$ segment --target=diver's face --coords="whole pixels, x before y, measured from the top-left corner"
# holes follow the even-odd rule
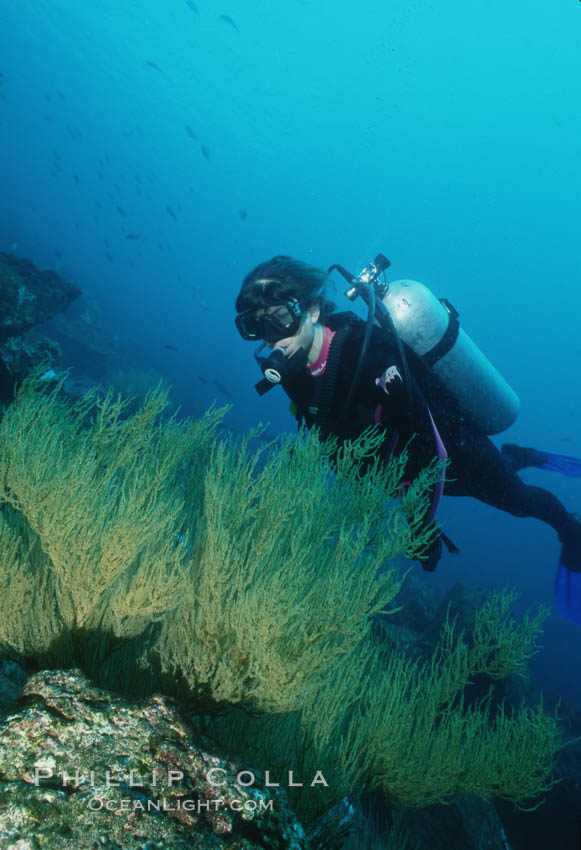
[[[292,336],[278,340],[273,347],[279,347],[285,349],[286,357],[292,357],[300,348],[304,349],[308,356],[312,348],[315,336],[315,328],[320,315],[320,311],[319,307],[315,305],[303,313],[298,332]]]

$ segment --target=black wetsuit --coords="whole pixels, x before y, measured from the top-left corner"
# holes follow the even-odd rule
[[[555,529],[562,541],[572,533],[579,534],[572,516],[555,496],[543,488],[527,485],[516,474],[516,464],[498,450],[485,433],[460,410],[454,398],[436,375],[410,348],[406,348],[412,383],[412,410],[408,410],[408,398],[395,347],[382,329],[375,328],[349,410],[341,414],[361,348],[365,323],[349,312],[331,315],[325,325],[337,332],[330,345],[327,369],[317,378],[305,371],[285,383],[285,390],[297,408],[297,417],[310,427],[318,423],[324,431],[344,439],[356,437],[377,420],[386,431],[380,452],[386,457],[393,449],[397,455],[413,435],[408,448],[410,459],[404,475],[409,481],[436,456],[436,442],[430,418],[431,413],[450,460],[446,476],[444,495],[470,496],[515,516],[537,518]],[[376,382],[387,371],[389,379],[385,391]]]
[[[353,439],[378,420],[386,431],[380,454],[384,457],[393,452],[398,455],[407,442],[412,439],[413,450],[409,451],[410,459],[405,475],[410,480],[437,455],[433,431],[426,402],[416,382],[412,385],[412,411],[408,411],[408,395],[397,365],[395,350],[379,329],[374,329],[362,370],[348,410],[344,409],[361,348],[365,324],[352,313],[339,313],[331,316],[326,323],[327,327],[337,332],[331,343],[326,369],[322,375],[315,377],[306,370],[285,383],[284,388],[297,409],[297,418],[310,427],[317,425],[325,432],[333,434],[343,439]],[[387,392],[375,382],[391,367],[398,371],[387,376],[392,378],[386,385]]]

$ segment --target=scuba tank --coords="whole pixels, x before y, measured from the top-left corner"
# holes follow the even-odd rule
[[[459,324],[458,313],[450,303],[443,299],[436,298],[429,288],[421,283],[409,280],[399,280],[390,283],[382,299],[402,340],[434,371],[457,400],[460,408],[487,434],[492,435],[503,431],[513,424],[519,414],[520,402],[518,396]]]
[[[447,300],[436,298],[426,286],[416,281],[404,280],[386,283],[379,280],[391,263],[383,254],[379,255],[356,277],[338,264],[331,266],[327,272],[337,269],[351,285],[346,295],[351,301],[362,296],[368,307],[367,328],[354,379],[354,384],[365,355],[373,324],[382,326],[391,337],[395,345],[408,389],[408,404],[411,408],[409,369],[402,342],[409,346],[440,379],[457,401],[461,410],[487,434],[492,435],[505,430],[516,420],[520,407],[518,396],[461,327],[458,318],[459,314]]]

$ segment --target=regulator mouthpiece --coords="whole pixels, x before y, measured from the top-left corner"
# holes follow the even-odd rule
[[[287,379],[300,373],[307,363],[307,353],[302,347],[295,352],[292,356],[287,357],[285,348],[277,347],[272,350],[269,356],[262,361],[261,368],[266,380],[273,384],[284,383]]]
[[[278,347],[273,349],[271,353],[261,364],[261,368],[266,380],[273,384],[281,383],[286,368],[285,365],[286,356],[283,348]]]

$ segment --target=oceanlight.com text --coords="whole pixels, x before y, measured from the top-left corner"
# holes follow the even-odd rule
[[[253,813],[257,811],[273,811],[273,800],[231,799],[227,800],[223,799],[202,800],[186,799],[168,800],[164,798],[153,800],[134,799],[130,798],[115,800],[94,797],[89,799],[88,806],[92,811],[127,812],[149,812],[153,811],[160,812],[193,811],[198,813],[227,809],[237,812]]]

